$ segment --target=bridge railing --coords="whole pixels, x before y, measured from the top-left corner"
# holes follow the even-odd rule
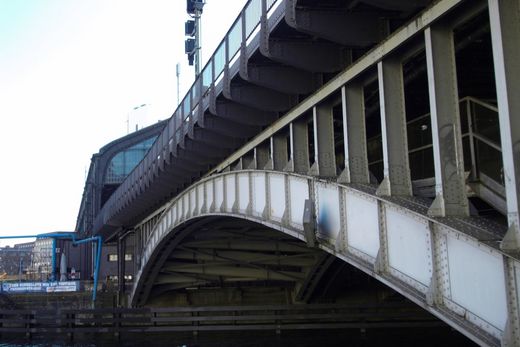
[[[470,185],[480,184],[492,190],[494,194],[490,194],[483,191],[474,192],[494,207],[502,214],[506,214],[503,168],[498,117],[498,110],[496,106],[472,97],[464,97],[459,101],[461,128],[461,133],[464,162],[464,169],[468,176],[468,181]],[[418,196],[435,197],[434,185],[435,181],[433,176],[434,164],[430,159],[433,152],[433,146],[431,132],[431,117],[429,113],[407,122],[408,144],[408,153],[414,187],[421,191]],[[367,140],[368,156],[373,159],[368,163],[370,172],[380,181],[383,176],[382,137],[380,134]]]

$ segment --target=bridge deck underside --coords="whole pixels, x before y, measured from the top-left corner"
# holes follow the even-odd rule
[[[258,25],[248,38],[242,37],[243,46],[234,57],[227,56],[221,74],[214,73],[209,87],[204,79],[188,96],[190,107],[186,108],[181,104],[149,154],[106,204],[93,227],[107,236],[121,226],[135,224],[201,176],[300,102],[361,56],[431,1],[408,1],[396,3],[392,1],[280,1],[260,19]],[[209,68],[220,65],[220,61],[210,61]],[[259,7],[260,1],[253,1],[251,7]],[[228,51],[235,45],[227,40]]]

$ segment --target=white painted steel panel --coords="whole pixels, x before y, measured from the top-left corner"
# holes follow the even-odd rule
[[[221,208],[224,200],[224,189],[223,184],[224,186],[224,181],[222,177],[218,177],[215,181],[215,210],[219,212]]]
[[[214,201],[214,186],[213,181],[208,181],[205,183],[206,197],[206,206],[208,212]]]
[[[197,213],[201,213],[203,207],[205,203],[204,194],[204,186],[203,184],[199,184],[197,187],[197,197],[198,201],[197,208]]]
[[[493,254],[463,240],[459,240],[449,234],[447,239],[448,251],[448,257],[452,300],[502,331],[505,326],[507,318],[507,305],[503,261],[502,257],[499,253]]]
[[[366,199],[354,193],[347,191],[345,195],[345,200],[347,232],[347,242],[348,246],[352,247],[374,258],[376,258],[380,243],[379,238],[379,218],[378,213],[377,200],[373,199]]]
[[[165,218],[163,221],[162,227],[160,231],[160,234],[161,240],[166,231],[168,227],[167,219]]]
[[[193,188],[191,192],[190,190],[190,215],[194,215],[198,212],[196,210],[197,208],[197,191],[194,189]]]
[[[401,213],[391,208],[386,208],[386,219],[388,250],[388,257],[389,265],[397,270],[427,286],[429,285],[432,273],[430,239],[430,232],[427,222],[422,222],[406,214]]]
[[[253,185],[253,211],[257,216],[262,214],[266,204],[266,178],[265,174],[261,173],[252,173]]]
[[[175,205],[175,207],[177,212],[176,213],[178,217],[178,222],[183,219],[182,208],[182,199],[178,199]]]
[[[175,208],[171,207],[170,207],[168,211],[169,221],[169,228],[171,228],[171,226],[175,224],[175,216],[176,212]]]
[[[179,209],[179,213],[180,219],[184,220],[185,218],[185,212],[183,200],[184,200],[182,196],[178,201]]]
[[[303,220],[304,204],[306,199],[309,199],[309,187],[307,179],[293,177],[289,177],[290,195],[290,209],[291,223],[299,225],[303,225]]]
[[[183,197],[183,209],[184,217],[187,218],[189,217],[190,213],[189,195],[190,194],[185,194]]]
[[[270,215],[275,218],[281,220],[283,216],[285,209],[286,205],[285,194],[285,179],[284,175],[276,174],[268,174],[269,183],[270,205]]]
[[[163,231],[162,223],[163,225],[162,221],[159,221],[159,222],[155,228],[154,231],[154,235],[159,239],[162,234],[162,229]]]
[[[230,174],[226,176],[225,175],[226,193],[226,210],[230,212],[231,211],[236,199],[235,174]]]
[[[248,173],[242,173],[238,175],[238,185],[239,189],[238,193],[239,199],[239,211],[243,213],[245,213],[248,205],[249,203],[249,177]]]
[[[170,212],[171,216],[172,225],[175,225],[177,222],[177,211],[175,207],[176,206],[172,206],[172,208],[170,208]]]
[[[316,198],[318,203],[317,206],[317,221],[318,233],[332,239],[336,239],[340,231],[340,208],[338,187],[329,185],[324,183],[316,183]]]

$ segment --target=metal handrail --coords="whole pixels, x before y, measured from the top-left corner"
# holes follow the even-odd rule
[[[461,134],[462,138],[470,136],[470,141],[476,139],[498,151],[501,151],[501,146],[493,141],[480,134],[474,132],[470,125],[468,125],[469,131]],[[473,97],[468,96],[460,99],[459,104],[462,104],[466,102],[471,103],[477,104],[494,112],[498,112],[498,108],[490,104],[477,99]],[[409,154],[419,152],[433,147],[432,143],[418,147],[414,148],[408,151]],[[407,125],[411,125],[430,116],[430,113],[427,113],[408,122],[407,121]],[[382,138],[381,133],[367,140],[369,142]],[[367,163],[370,165],[381,163],[383,159],[379,159]],[[469,118],[472,115],[468,115]]]
[[[485,145],[500,153],[501,151],[501,145],[481,134],[477,133],[474,128],[474,123],[475,111],[472,105],[478,105],[488,110],[498,114],[498,108],[490,104],[472,97],[466,97],[460,100],[461,105],[465,103],[467,113],[468,131],[461,134],[463,139],[469,138],[470,154],[470,158],[465,158],[471,160],[471,169],[468,183],[478,183],[484,187],[493,191],[495,195],[505,199],[503,178],[501,181],[491,177],[479,168],[477,151],[475,147],[477,142]],[[409,155],[427,150],[433,147],[432,143],[414,148],[408,151]],[[485,197],[481,197],[501,212],[505,214],[505,209],[495,206],[499,206],[496,201],[488,201]],[[429,117],[429,113],[416,118],[406,124],[409,125]],[[378,159],[368,163],[369,167],[383,163],[383,159]],[[371,137],[370,141],[378,140],[382,135]],[[418,180],[414,180],[414,182],[420,181],[429,178],[422,178]]]

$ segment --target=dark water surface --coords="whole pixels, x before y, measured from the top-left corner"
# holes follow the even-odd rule
[[[0,339],[0,347],[55,347],[68,346],[87,347],[110,346],[146,347],[157,346],[190,347],[233,347],[237,346],[252,347],[278,347],[353,346],[368,347],[377,346],[477,346],[458,333],[445,329],[421,331],[406,329],[375,329],[364,332],[357,330],[320,330],[298,331],[284,331],[280,334],[271,331],[230,333],[199,333],[198,337],[188,333],[156,333],[124,334],[118,338],[109,334],[76,334],[73,341],[63,335],[47,336],[35,336],[31,340],[19,337],[3,335]]]

